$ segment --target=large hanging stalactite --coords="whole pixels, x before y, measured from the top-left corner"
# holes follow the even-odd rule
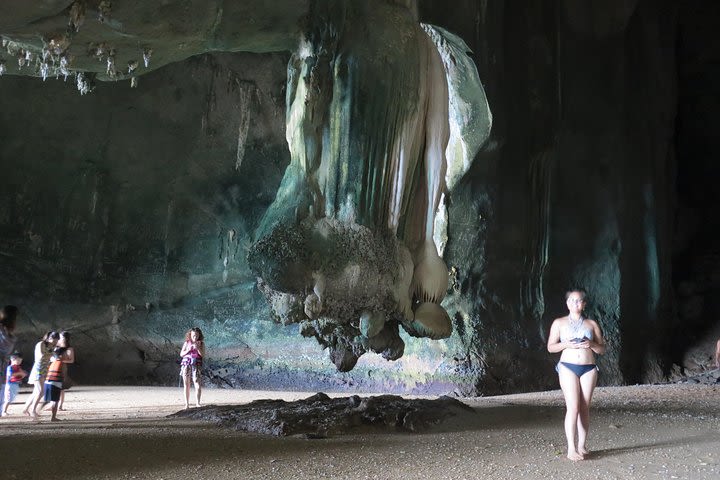
[[[403,351],[398,325],[414,336],[436,339],[448,337],[452,331],[451,320],[441,304],[448,286],[448,272],[434,241],[436,213],[442,196],[446,191],[446,149],[451,135],[449,85],[462,92],[465,102],[454,101],[454,149],[462,152],[454,156],[453,180],[462,175],[490,128],[489,110],[474,65],[462,59],[467,49],[458,38],[437,29],[419,24],[412,9],[379,0],[361,3],[313,2],[304,37],[288,65],[287,136],[292,159],[277,196],[256,233],[258,240],[249,253],[249,264],[261,280],[261,286],[282,323],[301,323],[301,334],[314,337],[330,351],[330,357],[339,370],[350,370],[361,355],[371,349],[390,359],[398,358]],[[465,144],[459,139],[471,123],[477,129]]]

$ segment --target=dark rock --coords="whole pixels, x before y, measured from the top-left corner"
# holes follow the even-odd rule
[[[324,438],[329,435],[338,435],[358,433],[382,433],[405,432],[419,433],[440,425],[450,418],[474,415],[474,410],[458,400],[444,396],[434,400],[422,399],[405,399],[399,396],[388,395],[369,397],[330,398],[322,392],[305,399],[293,402],[286,402],[279,400],[258,400],[246,405],[224,406],[210,406],[180,411],[170,417],[189,418],[211,422],[221,426],[249,432],[280,436],[299,435],[311,439]]]

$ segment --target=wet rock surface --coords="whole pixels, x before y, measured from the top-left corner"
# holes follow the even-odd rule
[[[708,385],[713,385],[720,384],[720,368],[715,368],[717,369],[707,371],[693,375],[688,376],[681,379],[675,383],[701,384]]]
[[[423,432],[452,418],[474,415],[474,410],[458,400],[445,396],[435,399],[406,399],[399,396],[385,395],[362,398],[358,396],[331,398],[322,392],[305,399],[292,402],[280,400],[259,400],[243,405],[209,406],[181,411],[169,416],[214,422],[219,426],[232,428],[243,431],[278,436],[300,435],[309,438],[321,438],[346,434],[373,433]]]

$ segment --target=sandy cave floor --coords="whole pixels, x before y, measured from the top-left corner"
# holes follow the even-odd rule
[[[478,414],[452,422],[431,433],[356,435],[319,439],[265,437],[219,428],[199,422],[164,417],[182,407],[182,392],[180,388],[76,386],[66,394],[66,412],[58,412],[62,422],[51,423],[46,412],[37,424],[19,414],[28,392],[25,388],[10,408],[11,416],[0,419],[0,449],[3,455],[0,479],[47,479],[61,471],[65,479],[298,479],[323,478],[346,479],[648,479],[720,479],[720,385],[666,385],[598,388],[594,401],[590,445],[592,457],[575,464],[565,459],[562,423],[564,409],[560,391],[464,399]],[[238,404],[262,398],[300,399],[315,393],[249,391],[208,389],[204,391],[203,404]]]

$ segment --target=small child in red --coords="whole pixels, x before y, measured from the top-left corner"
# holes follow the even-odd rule
[[[22,355],[17,352],[10,355],[10,363],[7,368],[6,373],[6,383],[3,393],[2,416],[7,416],[9,404],[16,398],[22,379],[27,376],[27,372],[22,367]]]

